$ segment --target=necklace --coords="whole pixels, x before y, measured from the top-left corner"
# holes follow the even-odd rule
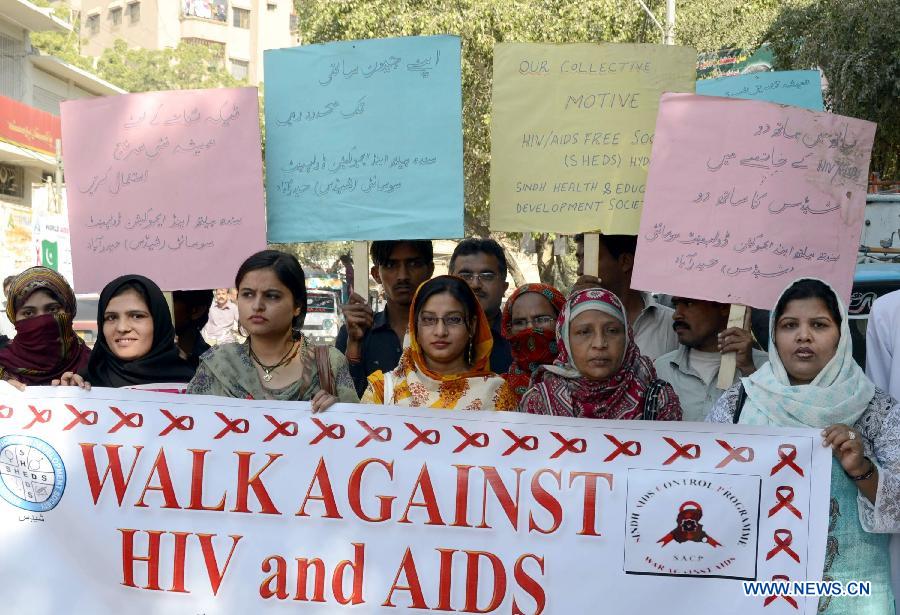
[[[248,343],[249,354],[254,361],[263,369],[264,373],[263,380],[266,382],[270,382],[273,378],[272,373],[278,368],[292,361],[296,355],[299,348],[299,346],[295,341],[282,358],[275,364],[270,366],[263,364],[253,350],[251,345]]]

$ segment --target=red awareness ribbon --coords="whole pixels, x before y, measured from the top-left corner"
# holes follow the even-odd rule
[[[249,424],[248,420],[243,418],[231,419],[221,412],[216,411],[215,414],[226,425],[213,439],[219,439],[231,432],[239,434],[246,434],[249,430]]]
[[[783,508],[785,508],[792,512],[798,519],[802,519],[802,514],[792,503],[795,495],[793,487],[787,486],[779,486],[776,490],[775,496],[777,501],[776,505],[771,508],[768,514],[768,517],[772,517]]]
[[[752,462],[754,458],[754,450],[750,447],[741,447],[733,448],[728,442],[718,439],[715,441],[726,450],[727,454],[716,466],[716,468],[722,468],[729,464],[732,461],[736,461],[742,463]]]
[[[392,438],[392,430],[388,427],[372,427],[365,421],[361,420],[357,420],[357,423],[365,429],[367,433],[356,445],[356,449],[365,446],[369,441],[384,442],[389,442]]]
[[[684,457],[689,460],[693,460],[699,458],[701,450],[698,444],[689,443],[682,445],[670,437],[664,437],[663,439],[676,450],[662,465],[669,465],[681,457]]]
[[[801,561],[799,556],[790,546],[793,540],[792,533],[789,529],[777,529],[774,533],[773,539],[776,546],[767,553],[766,561],[771,560],[778,552],[784,552],[798,563]]]
[[[781,444],[778,449],[778,453],[780,460],[772,469],[770,475],[774,475],[785,467],[789,467],[802,477],[804,473],[803,469],[796,464],[797,452],[796,446],[792,444]]]
[[[345,435],[346,431],[344,426],[341,424],[333,424],[329,425],[317,418],[311,418],[312,422],[320,429],[320,433],[311,440],[309,444],[314,446],[327,437],[329,439],[342,439]]]
[[[191,416],[182,416],[176,417],[168,409],[160,409],[160,411],[171,423],[159,433],[159,436],[165,436],[175,429],[183,431],[191,431],[194,427],[194,418]]]
[[[12,417],[14,413],[14,409],[12,407],[5,405],[0,405],[0,419],[7,419]]]
[[[607,462],[611,461],[621,454],[625,454],[627,456],[638,456],[641,452],[641,442],[628,440],[630,441],[621,442],[616,437],[609,434],[604,434],[607,439],[617,448],[603,460]]]
[[[115,415],[119,417],[119,422],[110,429],[107,433],[114,433],[123,427],[136,428],[142,427],[143,423],[143,415],[137,412],[133,413],[124,412],[118,408],[110,406],[110,409]]]
[[[782,595],[781,596],[773,595],[765,598],[764,603],[764,607],[766,607],[773,602],[778,598],[782,598],[794,607],[795,609],[799,609],[797,601],[794,597],[790,596]],[[783,581],[790,581],[789,577],[782,575],[772,575],[772,581],[780,580]]]
[[[72,429],[77,425],[82,424],[92,426],[96,425],[98,421],[98,412],[89,410],[82,412],[70,404],[63,404],[75,417],[67,426],[63,428],[63,431],[67,431]]]
[[[293,437],[297,436],[299,432],[299,428],[297,423],[293,421],[280,422],[270,415],[264,414],[264,416],[274,427],[274,429],[262,442],[268,442],[280,435],[283,435],[287,437]]]
[[[514,442],[502,455],[503,456],[509,455],[520,448],[526,451],[533,451],[537,449],[539,442],[537,437],[531,435],[519,436],[510,430],[505,428],[501,430]]]
[[[24,426],[23,429],[30,429],[36,424],[40,423],[41,424],[49,422],[52,417],[52,412],[50,409],[38,410],[34,405],[28,406],[34,417],[31,422]]]
[[[559,441],[561,445],[559,449],[551,455],[550,459],[555,459],[567,452],[571,452],[575,454],[581,454],[587,451],[587,444],[585,438],[575,438],[569,439],[556,432],[551,431],[550,433]]]
[[[457,454],[469,446],[473,446],[477,448],[483,448],[489,445],[490,441],[489,437],[486,433],[478,432],[470,433],[461,427],[454,425],[454,428],[465,440],[452,451]]]
[[[429,445],[437,445],[440,441],[440,432],[435,429],[429,429],[421,430],[415,425],[409,422],[405,422],[406,427],[416,436],[406,445],[403,450],[410,450],[419,444],[422,443]]]

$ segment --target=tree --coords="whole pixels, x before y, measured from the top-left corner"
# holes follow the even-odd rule
[[[125,41],[119,39],[114,42],[113,47],[105,49],[96,64],[96,72],[102,78],[130,92],[139,92],[161,90],[194,89],[225,87],[233,87],[245,84],[236,79],[225,69],[224,58],[216,49],[197,44],[182,42],[176,47],[158,50],[130,49]]]
[[[678,0],[676,14],[676,39],[679,44],[689,45],[701,52],[715,51],[728,48],[754,49],[764,42],[767,31],[783,7],[808,4],[809,0]]]
[[[828,85],[825,95],[827,108],[836,113],[879,123],[870,167],[887,177],[897,177],[900,172],[900,44],[900,3],[895,0],[817,0],[804,6],[786,8],[772,25],[768,36],[776,55],[776,68],[781,69],[821,68]]]
[[[46,55],[51,55],[85,70],[92,70],[92,60],[81,55],[79,47],[80,33],[80,24],[76,22],[73,26],[73,30],[69,32],[30,32],[30,39],[33,46]],[[72,12],[68,6],[60,5],[53,8],[53,14],[66,22],[71,22]],[[49,9],[50,5],[46,0],[35,0],[35,4]]]

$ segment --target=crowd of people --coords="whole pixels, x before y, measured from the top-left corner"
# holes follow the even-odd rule
[[[892,362],[894,337],[900,341],[900,328],[890,324],[900,300],[889,296],[876,303],[869,377],[853,359],[846,307],[830,285],[814,279],[797,279],[785,290],[771,314],[767,352],[754,347],[753,335],[741,328],[727,328],[729,306],[685,297],[672,298],[673,309],[630,287],[636,238],[602,235],[597,277],[581,275],[569,294],[540,283],[517,288],[503,306],[508,266],[502,247],[491,239],[466,239],[454,250],[447,275],[435,276],[431,241],[376,241],[371,244],[372,275],[382,286],[387,306],[375,313],[365,299],[353,293],[344,308],[345,321],[334,348],[314,345],[301,333],[308,303],[304,272],[295,256],[269,249],[250,256],[235,274],[236,303],[222,290],[174,293],[175,323],[160,288],[146,276],[128,275],[109,282],[99,296],[98,341],[91,351],[74,332],[75,295],[65,279],[50,269],[34,266],[5,283],[6,315],[17,331],[14,340],[0,339],[0,377],[19,388],[35,385],[130,387],[163,382],[185,383],[187,393],[250,399],[309,401],[315,413],[341,402],[467,410],[517,411],[543,415],[622,420],[698,421],[819,428],[833,456],[827,575],[834,580],[871,579],[871,597],[835,598],[827,604],[827,613],[890,613],[893,608],[887,535],[900,532],[900,404],[896,400],[900,363]],[[735,353],[737,367],[731,389],[717,388],[722,353]],[[579,268],[583,270],[583,240],[579,238]]]

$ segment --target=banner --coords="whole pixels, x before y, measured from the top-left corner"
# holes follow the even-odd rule
[[[463,234],[463,187],[461,69],[460,38],[453,36],[425,36],[337,42],[266,51],[266,174],[269,242],[277,243],[315,241],[461,238]]]
[[[769,44],[764,44],[754,51],[740,48],[732,48],[698,54],[697,61],[697,80],[772,71],[775,63],[774,52]]]
[[[336,405],[323,414],[310,415],[307,403],[265,402],[104,389],[30,388],[25,394],[7,393],[0,407],[0,572],[4,579],[4,609],[36,615],[55,613],[279,613],[292,608],[314,613],[386,613],[409,609],[477,613],[592,613],[601,602],[608,613],[816,613],[816,600],[789,596],[745,597],[743,580],[819,580],[823,571],[828,518],[831,457],[816,429],[777,429],[713,424],[563,419],[511,413],[434,411],[363,405]]]
[[[667,93],[662,100],[647,187],[645,210],[641,222],[632,287],[679,296],[772,309],[784,287],[799,277],[817,277],[830,283],[848,305],[866,199],[867,177],[876,124],[862,120],[765,102]]]
[[[63,142],[75,287],[77,293],[99,292],[105,284],[119,275],[137,273],[153,279],[164,291],[229,287],[240,264],[252,253],[265,248],[265,220],[257,88],[228,89],[166,91],[67,101],[61,103]]]
[[[45,184],[32,184],[31,202],[32,212],[32,234],[33,248],[36,259],[34,264],[47,267],[61,274],[70,285],[74,284],[68,216],[65,187],[61,188],[58,203],[54,197],[52,186]]]
[[[54,156],[56,155],[56,140],[60,138],[60,119],[51,114],[6,97],[0,95],[0,140]]]
[[[607,234],[636,234],[638,229],[660,95],[664,92],[693,92],[696,53],[692,48],[643,44],[569,44],[503,43],[495,45],[491,125],[491,229],[496,231],[574,233],[600,230]]]
[[[735,98],[760,100],[801,107],[816,111],[824,111],[822,92],[821,75],[818,70],[790,71],[766,72],[696,81],[696,94]]]

